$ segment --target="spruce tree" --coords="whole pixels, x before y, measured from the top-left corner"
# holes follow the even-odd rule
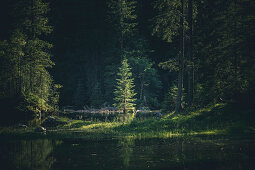
[[[49,4],[44,2],[43,0],[20,0],[10,4],[14,11],[13,13],[13,27],[9,38],[0,43],[0,58],[4,59],[0,64],[0,98],[5,103],[13,103],[5,107],[9,111],[11,108],[13,114],[21,115],[19,119],[30,119],[36,117],[40,120],[45,114],[43,113],[53,113],[57,111],[58,107],[58,101],[59,95],[57,91],[61,86],[54,84],[53,79],[47,68],[51,68],[54,64],[51,60],[51,55],[49,52],[53,45],[46,41],[46,35],[52,32],[52,27],[48,25],[48,19],[46,15],[49,10]],[[30,114],[19,114],[22,112],[27,113],[32,113]]]
[[[119,67],[119,72],[117,75],[120,77],[117,79],[117,83],[116,88],[114,92],[115,96],[114,100],[115,102],[114,107],[116,107],[118,109],[123,110],[124,114],[126,114],[135,109],[135,103],[133,103],[137,100],[133,97],[137,94],[134,91],[134,87],[133,80],[132,76],[131,69],[129,66],[128,61],[125,57],[122,62],[120,69]]]
[[[118,66],[125,56],[129,58],[128,56],[130,52],[130,45],[133,41],[134,36],[136,31],[137,21],[136,8],[137,2],[134,0],[108,0],[107,4],[108,6],[108,14],[109,22],[112,26],[111,29],[115,32],[111,32],[112,36],[111,43],[113,46],[108,49],[111,49],[110,54],[105,63],[105,78],[104,82],[105,90],[104,96],[111,104],[113,94],[114,84],[116,77],[117,71]]]
[[[109,0],[108,6],[110,10],[111,16],[111,22],[112,22],[114,26],[114,30],[115,30],[118,36],[118,42],[120,45],[120,50],[121,56],[122,58],[125,54],[124,53],[126,50],[129,39],[132,37],[135,31],[135,28],[137,24],[137,15],[135,14],[136,6],[137,2],[133,0]]]
[[[137,107],[142,107],[157,108],[159,105],[158,99],[160,90],[162,88],[162,84],[159,78],[159,76],[156,69],[153,67],[154,63],[147,57],[145,57],[136,53],[136,55],[133,54],[133,56],[129,58],[129,62],[132,69],[133,77],[134,78],[135,90],[137,94],[137,102],[136,100]]]
[[[175,55],[178,56],[178,59],[171,59],[167,62],[161,64],[165,65],[169,65],[165,67],[171,67],[173,64],[174,66],[175,67],[170,69],[178,71],[178,89],[176,107],[175,109],[176,113],[180,112],[182,108],[183,82],[184,76],[185,48],[185,29],[186,25],[185,14],[185,4],[184,0],[157,0],[155,4],[155,9],[157,9],[158,13],[158,14],[154,19],[155,24],[153,30],[153,34],[156,34],[164,40],[165,40],[170,43],[178,35],[179,35],[180,41],[179,53]],[[177,69],[176,67],[177,64]]]
[[[50,48],[52,48],[52,44],[45,41],[45,36],[52,32],[52,27],[48,25],[48,19],[46,15],[49,10],[49,4],[44,2],[41,0],[22,0],[17,3],[17,27],[25,34],[26,38],[26,44],[24,48],[24,61],[26,65],[24,69],[26,73],[25,72],[25,77],[24,82],[26,82],[25,89],[23,93],[25,99],[26,105],[26,109],[35,113],[39,113],[39,119],[41,119],[41,113],[51,111],[51,107],[49,104],[50,93],[54,85],[53,80],[47,68],[51,68],[54,64],[51,60],[51,55],[49,52]]]

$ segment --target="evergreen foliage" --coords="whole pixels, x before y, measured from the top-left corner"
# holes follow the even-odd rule
[[[135,91],[139,97],[136,103],[139,108],[145,106],[153,108],[157,108],[159,105],[158,97],[161,86],[161,82],[158,75],[154,67],[153,69],[153,64],[148,57],[151,53],[149,49],[147,40],[141,35],[137,29],[138,24],[137,11],[137,2],[132,0],[120,0],[118,1],[110,1],[108,5],[111,14],[110,16],[112,19],[111,23],[115,24],[114,25],[113,29],[117,32],[116,39],[117,40],[119,49],[115,51],[119,51],[119,55],[123,57],[124,54],[129,61],[132,68],[132,72],[134,79],[135,87]],[[114,72],[116,67],[111,64],[109,68]],[[115,74],[109,73],[107,75],[113,75]],[[109,82],[108,77],[106,82]],[[116,57],[120,58],[118,55]],[[150,89],[154,89],[153,91]]]
[[[52,77],[48,71],[54,64],[50,59],[51,55],[49,51],[52,45],[46,41],[42,37],[52,32],[52,27],[48,25],[48,18],[45,16],[49,10],[48,4],[43,2],[42,0],[24,0],[16,2],[15,6],[15,29],[11,34],[10,40],[6,40],[1,43],[1,57],[5,61],[0,63],[2,64],[0,75],[1,81],[0,88],[3,92],[0,97],[3,98],[19,98],[20,102],[16,106],[20,111],[31,112],[40,119],[41,119],[43,112],[47,113],[56,111],[58,103],[58,93],[56,90],[61,87],[58,85],[54,85]]]
[[[213,1],[207,0],[200,1],[194,0],[154,0],[149,3],[145,0],[110,0],[106,1],[96,0],[54,0],[49,5],[48,0],[9,0],[0,2],[0,18],[1,22],[0,33],[0,106],[11,116],[18,120],[36,117],[40,118],[48,115],[57,112],[59,107],[58,100],[60,100],[60,107],[65,105],[88,106],[99,108],[103,106],[111,106],[114,102],[118,108],[123,109],[123,104],[121,100],[123,93],[120,88],[124,88],[123,75],[118,68],[122,62],[128,60],[128,73],[133,75],[127,79],[132,82],[129,86],[131,98],[131,105],[125,106],[129,111],[136,107],[147,107],[151,109],[161,109],[159,103],[163,103],[164,110],[173,110],[173,104],[176,104],[175,110],[177,112],[186,107],[199,107],[217,102],[234,103],[254,107],[255,88],[255,53],[254,49],[255,35],[255,18],[254,13],[255,3],[251,0],[217,0]],[[61,85],[55,84],[55,80],[64,86],[59,93]],[[176,88],[171,85],[176,84],[178,88],[176,99]],[[115,86],[117,77],[117,82],[122,85]],[[135,102],[133,94],[137,94]],[[1,116],[7,116],[4,112]],[[54,33],[50,34],[54,28]],[[52,68],[56,63],[54,70]]]
[[[116,88],[114,92],[115,96],[114,100],[115,102],[114,107],[116,107],[118,109],[123,110],[124,114],[126,114],[135,109],[135,103],[133,103],[137,100],[133,97],[137,94],[134,91],[134,86],[133,81],[134,79],[132,77],[131,68],[129,67],[128,60],[125,58],[124,58],[119,69],[117,83]]]
[[[181,9],[181,1],[179,0],[158,0],[154,2],[154,7],[157,11],[157,15],[158,14],[154,19],[153,35],[154,34],[156,34],[157,35],[168,42],[172,42],[175,37],[180,34],[179,30],[180,30],[181,25],[180,21],[182,16],[180,9]]]
[[[135,31],[135,28],[137,24],[137,15],[135,14],[136,6],[137,2],[133,0],[110,0],[108,4],[109,10],[110,8],[111,17],[111,21],[114,25],[114,29],[115,29],[118,35],[118,41],[120,45],[121,54],[124,55],[125,50],[127,43],[128,45],[129,37],[130,39],[133,35]]]
[[[142,57],[134,56],[136,57],[131,57],[129,58],[130,64],[132,68],[132,72],[134,79],[135,86],[135,90],[137,94],[137,102],[136,102],[138,107],[148,107],[154,109],[159,107],[159,101],[158,97],[161,89],[162,88],[162,84],[159,78],[159,76],[156,69],[153,67],[153,63],[146,57]]]
[[[174,85],[174,87],[173,85],[165,95],[164,99],[162,103],[162,110],[165,112],[169,111],[173,111],[175,109],[177,98],[177,93],[178,89],[176,85]]]
[[[203,92],[201,98],[206,99],[207,103],[223,101],[226,102],[235,102],[237,101],[251,104],[254,94],[254,72],[255,74],[254,65],[254,45],[255,35],[254,31],[255,21],[254,13],[251,9],[255,7],[255,3],[253,1],[245,0],[238,0],[234,1],[218,1],[199,3],[198,13],[205,13],[206,15],[199,16],[196,26],[205,28],[196,30],[196,49],[199,49],[197,55],[202,56],[198,58],[199,63],[198,67],[199,75],[199,83]],[[204,22],[209,20],[212,22]]]
[[[175,112],[178,113],[182,110],[182,100],[183,90],[182,92],[183,87],[184,71],[185,49],[186,51],[185,44],[185,32],[186,28],[185,11],[185,4],[184,0],[179,1],[179,0],[172,1],[170,0],[164,1],[166,0],[158,0],[155,4],[155,9],[157,9],[158,13],[154,20],[155,24],[154,25],[153,34],[157,33],[162,39],[167,41],[168,42],[172,42],[173,38],[177,35],[180,35],[180,39],[179,44],[180,42],[179,52],[175,55],[179,58],[177,59],[176,59],[178,74],[178,92],[176,105]],[[172,68],[172,63],[175,63],[171,60],[168,60],[170,61],[163,64],[163,65],[167,64],[171,64],[170,68],[171,66]]]

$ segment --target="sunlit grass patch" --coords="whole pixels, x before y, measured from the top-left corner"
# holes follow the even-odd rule
[[[89,125],[93,123],[92,121],[87,121],[77,120],[73,120],[75,121],[71,121],[64,127],[73,128],[80,128],[84,126]]]
[[[160,118],[155,117],[151,117],[144,119],[138,119],[134,118],[127,121],[100,121],[96,120],[92,121],[84,120],[74,120],[62,117],[56,118],[60,121],[65,122],[65,124],[61,124],[55,129],[49,129],[48,133],[52,131],[52,135],[57,134],[55,135],[71,138],[71,137],[78,138],[92,138],[125,137],[129,136],[133,138],[169,138],[178,136],[215,135],[227,135],[254,134],[255,131],[253,111],[248,112],[242,108],[236,108],[232,105],[220,104],[215,104],[205,108],[189,111],[179,114],[168,113],[168,115],[164,115]],[[4,132],[20,134],[25,133],[33,133],[33,129],[23,130],[12,128],[8,129],[0,129],[0,134]]]
[[[97,123],[94,123],[87,125],[82,126],[81,129],[85,130],[86,129],[108,129],[116,127],[121,125],[124,123],[114,122],[101,122]]]
[[[80,133],[84,133],[85,137],[89,134],[103,137],[108,136],[114,136],[121,137],[130,136],[134,138],[169,138],[175,136],[180,136],[187,135],[191,136],[202,135],[223,135],[230,134],[234,131],[238,133],[246,133],[254,132],[255,128],[251,125],[248,132],[246,123],[248,119],[246,118],[240,119],[241,116],[236,109],[231,106],[224,104],[216,104],[204,108],[185,112],[180,114],[175,114],[172,112],[168,114],[164,115],[159,119],[155,117],[151,117],[146,119],[138,119],[134,118],[129,121],[124,121],[102,122],[92,121],[76,120],[69,121],[68,125],[65,125],[72,131],[79,131]]]
[[[59,121],[66,122],[68,122],[69,119],[65,117],[57,117]]]
[[[216,129],[211,129],[213,130],[208,130],[195,132],[191,132],[188,134],[193,135],[217,135],[226,134],[227,132],[227,130],[225,129],[220,129],[222,130]]]

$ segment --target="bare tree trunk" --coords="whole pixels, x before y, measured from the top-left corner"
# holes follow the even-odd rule
[[[189,0],[188,3],[188,7],[189,15],[188,13],[189,18],[188,22],[189,26],[189,45],[188,56],[189,60],[188,79],[188,104],[189,106],[192,105],[194,93],[194,69],[193,52],[193,5],[192,0]]]
[[[179,65],[178,80],[178,84],[177,99],[175,111],[175,113],[179,113],[180,112],[182,108],[181,109],[182,104],[183,86],[183,67],[184,51],[184,44],[185,46],[184,37],[185,39],[184,34],[184,4],[183,0],[181,0],[181,15],[182,15],[180,20],[181,24],[181,42],[180,40],[181,48],[181,52],[179,56]]]

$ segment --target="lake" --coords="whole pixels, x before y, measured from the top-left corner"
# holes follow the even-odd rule
[[[213,170],[217,169],[230,170],[247,170],[254,169],[255,155],[255,143],[253,139],[245,138],[235,138],[193,137],[187,137],[163,139],[135,139],[131,138],[113,139],[88,140],[82,139],[23,139],[13,139],[1,137],[0,159],[1,169],[11,170],[14,169],[57,169],[61,170],[66,169],[94,169],[110,170],[119,169],[152,169],[201,170]]]

